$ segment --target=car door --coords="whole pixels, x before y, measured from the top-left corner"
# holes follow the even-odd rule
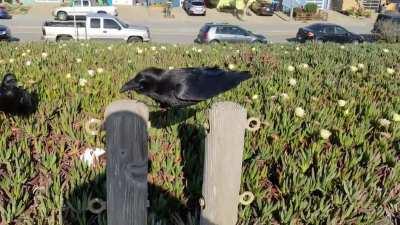
[[[87,38],[93,40],[101,40],[106,39],[103,37],[104,35],[102,31],[101,24],[101,18],[90,18],[89,24],[87,30]]]
[[[221,42],[233,42],[234,38],[234,36],[232,34],[232,27],[230,26],[218,26],[216,30],[216,36],[217,37],[213,38]]]
[[[249,33],[249,32],[239,27],[234,27],[235,37],[235,43],[242,43],[251,42],[251,37]]]
[[[123,40],[124,39],[123,35],[123,31],[121,26],[118,22],[113,19],[108,19],[104,18],[103,21],[103,25],[102,34],[104,38],[104,39],[108,40],[113,41]]]
[[[326,26],[322,28],[321,37],[317,37],[317,39],[321,39],[323,41],[331,42],[335,42],[335,31],[334,26]]]
[[[335,36],[336,42],[341,43],[348,43],[352,41],[350,33],[345,29],[344,28],[339,26],[335,26]]]

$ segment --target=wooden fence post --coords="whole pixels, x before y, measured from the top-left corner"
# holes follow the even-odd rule
[[[247,113],[245,109],[239,105],[231,102],[220,102],[213,105],[209,113],[209,132],[206,137],[205,150],[203,184],[203,195],[204,205],[201,212],[200,225],[235,225],[237,221],[242,162]]]
[[[147,212],[148,190],[147,178],[148,168],[148,137],[147,130],[149,114],[148,109],[143,103],[127,100],[122,100],[111,103],[106,109],[105,114],[106,146],[107,148],[107,169],[106,173],[107,183],[107,216],[108,224],[113,225],[147,225]]]

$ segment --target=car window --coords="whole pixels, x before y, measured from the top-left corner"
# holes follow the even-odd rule
[[[246,31],[242,29],[237,27],[233,27],[232,30],[233,28],[233,34],[246,36],[247,34],[247,32]]]
[[[204,2],[192,2],[192,5],[197,6],[204,6]]]
[[[81,1],[74,1],[73,4],[75,6],[77,6],[81,5],[80,2]]]
[[[324,27],[322,31],[327,34],[334,34],[335,32],[335,30],[333,26],[328,26]]]
[[[221,34],[230,34],[232,33],[232,29],[231,27],[223,26],[219,26],[221,27],[217,27],[217,29],[216,33]]]
[[[83,6],[89,6],[89,1],[83,1]]]
[[[90,21],[90,28],[100,28],[100,19],[92,18]]]
[[[347,32],[344,28],[337,26],[335,26],[335,34],[340,35],[346,34]]]
[[[104,19],[104,20],[103,24],[104,23],[103,27],[104,25],[104,29],[119,29],[121,28],[119,24],[117,24],[114,20],[110,19]]]

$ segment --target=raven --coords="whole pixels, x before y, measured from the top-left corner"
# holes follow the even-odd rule
[[[150,97],[160,104],[160,107],[164,108],[175,107],[182,107],[192,105],[204,100],[206,100],[231,89],[240,84],[241,82],[250,78],[250,73],[246,71],[245,72],[225,71],[216,67],[196,68],[184,68],[169,70],[165,70],[153,67],[150,67],[140,72],[131,80],[124,84],[120,91],[123,92],[133,90],[139,93]]]
[[[14,75],[10,73],[6,73],[4,77],[0,86],[0,111],[10,114],[19,115],[27,115],[32,113],[36,110],[36,106],[37,102],[33,95],[32,95],[22,88],[18,87],[17,81]]]

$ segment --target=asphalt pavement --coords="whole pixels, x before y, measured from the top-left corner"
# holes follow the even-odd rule
[[[298,28],[317,21],[305,22],[288,20],[275,15],[271,17],[264,17],[253,15],[239,19],[231,14],[227,13],[218,12],[212,9],[208,10],[206,16],[188,16],[181,8],[174,8],[172,13],[175,18],[164,18],[162,12],[162,8],[152,8],[133,6],[122,6],[118,7],[119,17],[127,23],[138,25],[145,25],[149,27],[151,32],[152,42],[161,43],[176,43],[189,44],[193,42],[203,24],[207,22],[226,22],[239,25],[256,33],[264,35],[268,38],[270,42],[281,43],[295,37]],[[56,4],[40,4],[32,7],[28,14],[22,15],[16,15],[10,20],[0,20],[0,24],[6,25],[11,29],[13,36],[19,38],[21,42],[30,41],[40,41],[42,33],[41,27],[44,21],[54,19],[50,12],[59,5]],[[328,22],[335,23],[343,26],[353,32],[363,34],[369,34],[375,18],[363,19],[358,19],[342,15],[335,12],[329,12]]]

